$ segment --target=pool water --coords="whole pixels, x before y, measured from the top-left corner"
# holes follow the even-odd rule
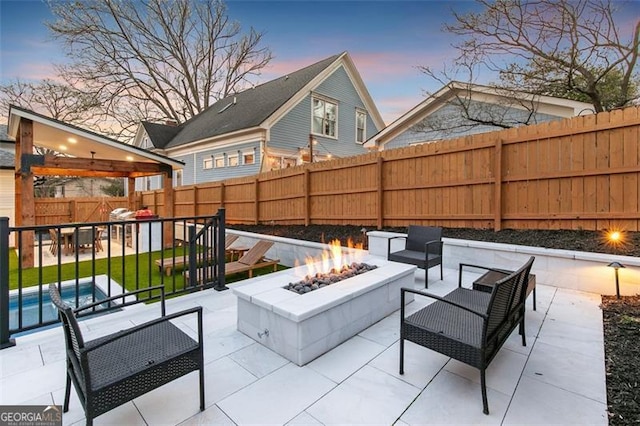
[[[39,308],[40,296],[37,291],[34,292],[23,292],[22,297],[22,327],[28,327],[39,323]],[[44,286],[42,293],[42,322],[48,322],[57,320],[58,313],[49,296],[48,286]],[[18,294],[9,296],[9,328],[14,331],[18,326]],[[83,306],[93,302],[92,290],[94,286],[92,282],[79,283],[79,306]],[[68,305],[74,308],[75,304],[76,285],[62,286],[61,296]],[[95,286],[95,293],[96,301],[104,300],[107,296],[100,288]]]

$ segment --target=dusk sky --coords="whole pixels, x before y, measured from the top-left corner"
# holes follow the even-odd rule
[[[451,46],[455,39],[442,31],[443,23],[452,21],[452,9],[459,13],[465,13],[479,7],[472,1],[327,1],[269,1],[246,1],[232,0],[226,2],[230,18],[239,22],[245,30],[252,27],[265,33],[264,44],[272,50],[274,58],[257,82],[264,82],[344,51],[349,52],[378,108],[387,124],[423,100],[425,90],[436,91],[442,85],[429,79],[416,68],[420,65],[427,65],[438,69],[455,54]],[[50,36],[43,22],[52,18],[46,5],[39,1],[18,1],[0,0],[0,82],[4,84],[16,78],[37,79],[53,76],[53,64],[64,59],[61,46]],[[626,16],[633,21],[640,15],[640,2],[626,2]],[[486,75],[475,82],[488,83],[493,77]]]

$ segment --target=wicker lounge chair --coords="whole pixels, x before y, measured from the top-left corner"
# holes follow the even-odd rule
[[[415,265],[425,270],[425,288],[428,288],[428,269],[440,264],[441,280],[443,279],[442,250],[442,228],[438,227],[430,227],[410,225],[406,237],[402,236],[395,237],[388,239],[388,260]],[[405,249],[391,253],[391,241],[398,238],[405,238]]]
[[[156,265],[159,267],[160,272],[164,271],[167,276],[170,276],[173,270],[188,265],[189,259],[188,255],[186,253],[182,256],[178,257],[171,257],[155,260]],[[225,236],[225,250],[228,250],[233,243],[240,237],[231,233]],[[202,252],[197,255],[197,263],[200,264],[211,257],[209,250],[206,257]]]
[[[73,310],[62,300],[56,284],[50,284],[49,291],[52,301],[58,310],[62,321],[66,344],[67,374],[63,412],[68,412],[70,392],[72,382],[84,409],[87,425],[91,425],[94,418],[163,385],[191,372],[199,371],[200,411],[204,410],[204,378],[202,316],[202,307],[197,307],[165,316],[164,287],[153,287],[116,296]],[[89,341],[84,340],[76,318],[76,314],[114,300],[145,292],[161,290],[161,303],[162,317],[119,332]],[[188,315],[197,315],[198,342],[183,332],[170,321]]]
[[[265,258],[267,251],[272,247],[274,243],[269,241],[260,240],[250,249],[241,256],[237,261],[225,263],[225,276],[242,272],[248,272],[250,279],[253,275],[253,270],[267,266],[273,266],[273,270],[276,271],[280,259],[269,259]],[[201,282],[204,278],[206,274],[205,268],[199,268],[197,271],[197,282]],[[186,278],[189,279],[189,271],[185,271]]]
[[[523,345],[526,345],[524,322],[525,311],[524,306],[528,276],[535,257],[531,257],[520,269],[494,283],[491,293],[459,287],[445,296],[441,297],[417,290],[402,288],[401,293],[400,362],[399,369],[400,374],[404,374],[404,340],[408,340],[480,369],[483,412],[489,415],[486,387],[485,371],[513,330],[519,326]],[[405,317],[405,293],[419,294],[437,300],[431,304],[411,315]]]

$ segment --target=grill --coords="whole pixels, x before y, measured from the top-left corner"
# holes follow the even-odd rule
[[[116,208],[110,212],[109,219],[111,221],[116,221],[120,220],[119,217],[119,215],[129,211],[125,208]]]
[[[115,222],[120,221],[131,221],[130,223],[120,224],[111,224],[111,238],[116,242],[131,248],[136,248],[141,252],[145,252],[150,250],[160,250],[163,246],[160,238],[161,232],[161,223],[157,222],[144,224],[138,224],[138,220],[145,220],[149,221],[158,217],[154,214],[137,217],[138,212],[129,210],[125,208],[116,208],[110,214],[110,220]]]

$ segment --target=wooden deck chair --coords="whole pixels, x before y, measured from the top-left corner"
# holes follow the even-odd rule
[[[274,273],[277,269],[279,259],[269,259],[265,258],[267,251],[275,244],[271,241],[259,240],[255,245],[236,261],[227,263],[225,265],[225,276],[241,272],[248,272],[251,279],[253,275],[253,270],[268,266],[273,266]],[[204,274],[204,268],[199,268],[197,271],[197,281],[200,282]],[[185,276],[188,281],[189,278],[189,272],[185,271]]]
[[[168,276],[170,276],[174,268],[181,268],[187,265],[189,260],[187,254],[174,258],[170,257],[161,259],[157,259],[155,262],[159,268],[161,272],[163,271]],[[240,236],[232,234],[227,234],[225,237],[225,250],[229,249],[229,248]],[[197,255],[197,262],[200,263],[203,261],[205,256],[201,253]],[[209,254],[207,257],[211,257]]]
[[[58,239],[58,235],[55,229],[51,228],[49,231],[51,242],[50,247],[50,251],[53,256],[56,256],[58,251],[58,243],[59,243]]]

